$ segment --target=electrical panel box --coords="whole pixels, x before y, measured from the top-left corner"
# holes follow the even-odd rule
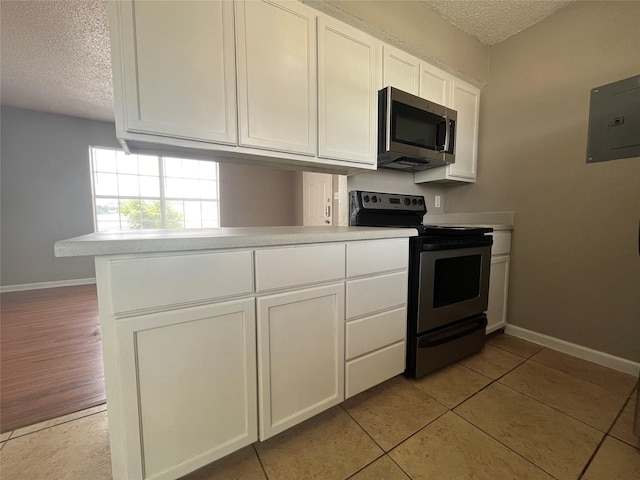
[[[640,75],[639,75],[595,88],[591,90],[589,125],[587,149],[587,163],[598,162],[625,158],[640,157]]]

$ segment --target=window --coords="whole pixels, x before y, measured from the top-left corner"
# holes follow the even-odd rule
[[[91,167],[93,184],[94,214],[96,231],[103,231],[123,229],[188,228],[219,228],[218,185],[218,166],[217,162],[144,155],[127,155],[121,150],[91,147]]]

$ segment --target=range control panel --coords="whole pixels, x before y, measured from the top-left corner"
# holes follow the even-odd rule
[[[359,191],[355,191],[350,193],[357,198],[351,198],[356,201],[360,209],[369,210],[392,210],[408,212],[417,212],[426,213],[426,208],[425,201],[423,196],[416,195],[396,194],[375,192]]]

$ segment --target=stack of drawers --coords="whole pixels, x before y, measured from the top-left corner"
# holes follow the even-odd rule
[[[408,243],[406,239],[394,239],[347,243],[347,252],[345,374],[345,397],[349,398],[404,371],[405,363],[407,289]]]

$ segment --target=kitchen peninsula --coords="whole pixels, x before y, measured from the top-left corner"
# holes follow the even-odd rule
[[[192,230],[96,233],[55,243],[57,257],[92,255],[96,257],[96,276],[103,344],[113,475],[115,479],[133,478],[156,479],[177,478],[253,442],[270,437],[405,370],[408,237],[416,235],[415,229],[344,227],[269,227]]]

